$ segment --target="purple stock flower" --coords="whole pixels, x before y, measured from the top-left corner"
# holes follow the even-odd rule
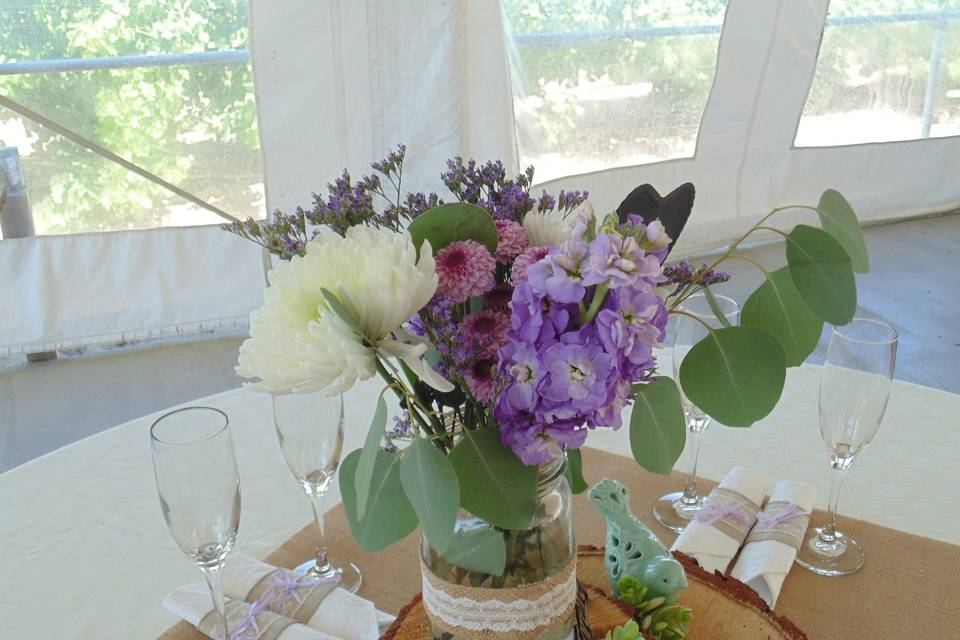
[[[500,422],[502,439],[528,464],[540,463],[561,454],[563,447],[576,447],[583,443],[588,429],[600,426],[620,427],[621,413],[630,398],[632,384],[648,379],[656,366],[652,351],[663,340],[667,317],[666,306],[653,290],[663,279],[660,261],[654,254],[646,252],[635,237],[614,232],[600,234],[588,244],[578,232],[565,244],[550,249],[548,255],[527,267],[527,280],[516,284],[511,304],[512,324],[507,343],[499,349],[501,378],[504,383],[494,409],[494,417]],[[599,314],[583,311],[600,304]]]
[[[560,246],[551,250],[545,258],[529,266],[526,271],[527,279],[533,289],[540,291],[554,301],[564,303],[577,303],[583,300],[586,290],[583,273],[589,249],[587,243],[575,237]]]

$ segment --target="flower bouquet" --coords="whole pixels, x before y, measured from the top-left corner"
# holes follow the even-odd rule
[[[564,637],[570,628],[575,590],[575,555],[570,492],[584,490],[578,449],[593,428],[620,428],[628,406],[632,455],[647,470],[668,474],[683,449],[686,429],[677,382],[658,373],[653,349],[663,344],[669,316],[684,313],[683,300],[727,277],[714,269],[729,259],[751,260],[735,253],[738,245],[781,209],[774,210],[708,266],[664,265],[672,243],[661,222],[626,211],[595,217],[584,192],[532,195],[533,169],[509,179],[501,162],[448,161],[442,180],[452,196],[402,192],[403,146],[372,166],[376,173],[354,182],[345,171],[308,210],[280,213],[269,223],[249,220],[226,227],[284,258],[271,272],[263,306],[251,314],[250,338],[241,345],[238,373],[257,380],[249,386],[272,393],[345,393],[358,381],[378,376],[385,382],[363,447],[346,457],[340,469],[341,490],[353,536],[369,552],[383,549],[422,526],[424,597],[438,638],[492,631],[520,637]],[[745,303],[740,325],[713,330],[685,358],[678,378],[686,397],[705,412],[729,426],[747,426],[769,414],[780,397],[787,367],[799,365],[817,344],[824,321],[842,325],[852,318],[857,303],[853,271],[867,269],[866,252],[854,212],[839,193],[827,190],[815,208],[824,229],[800,224],[786,236],[787,267],[765,273],[765,281]],[[401,409],[389,429],[385,393],[395,394]],[[472,614],[464,615],[462,602],[472,602]],[[519,604],[504,611],[504,597]]]

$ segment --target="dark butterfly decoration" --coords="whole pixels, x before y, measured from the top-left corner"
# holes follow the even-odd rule
[[[640,216],[646,225],[658,219],[671,239],[670,250],[675,244],[691,214],[695,196],[695,189],[693,183],[684,183],[665,196],[661,196],[651,184],[643,184],[632,191],[617,208],[617,213],[621,222],[626,222],[628,214],[635,214]]]

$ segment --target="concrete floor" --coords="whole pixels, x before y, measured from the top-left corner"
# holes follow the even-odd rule
[[[0,472],[4,471],[74,441],[148,413],[240,386],[241,381],[232,372],[242,335],[219,335],[197,336],[188,341],[150,343],[64,354],[54,361],[25,365],[23,358],[0,360]],[[900,333],[896,378],[960,394],[960,270],[956,261],[960,253],[960,214],[871,227],[865,233],[873,265],[869,274],[858,277],[861,312],[887,319]],[[749,264],[733,260],[726,267],[735,277],[717,290],[741,302],[760,284],[762,275]],[[785,264],[782,242],[749,249],[743,252],[773,269]],[[827,332],[810,361],[822,361]]]

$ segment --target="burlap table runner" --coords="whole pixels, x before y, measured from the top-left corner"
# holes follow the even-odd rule
[[[852,577],[823,578],[796,566],[787,579],[775,610],[790,619],[813,640],[877,640],[899,638],[960,639],[960,547],[844,517],[841,526],[864,544],[867,566]],[[382,610],[395,614],[421,589],[418,553],[418,532],[378,555],[363,552],[351,537],[341,505],[328,514],[326,530],[331,558],[336,561],[351,560],[362,570],[364,579],[361,595],[371,600]],[[679,473],[667,478],[642,471],[633,460],[587,448],[584,452],[584,477],[591,484],[604,477],[617,478],[630,489],[633,510],[669,545],[677,536],[656,524],[651,512],[653,502],[661,495],[682,485]],[[589,505],[584,494],[575,499],[576,535],[579,544],[604,545],[605,527],[601,516]],[[265,560],[272,564],[292,568],[312,556],[315,535],[308,527],[294,536]],[[179,623],[159,637],[163,640],[204,640],[203,636],[187,623]],[[824,514],[816,510],[811,523],[821,522]]]

